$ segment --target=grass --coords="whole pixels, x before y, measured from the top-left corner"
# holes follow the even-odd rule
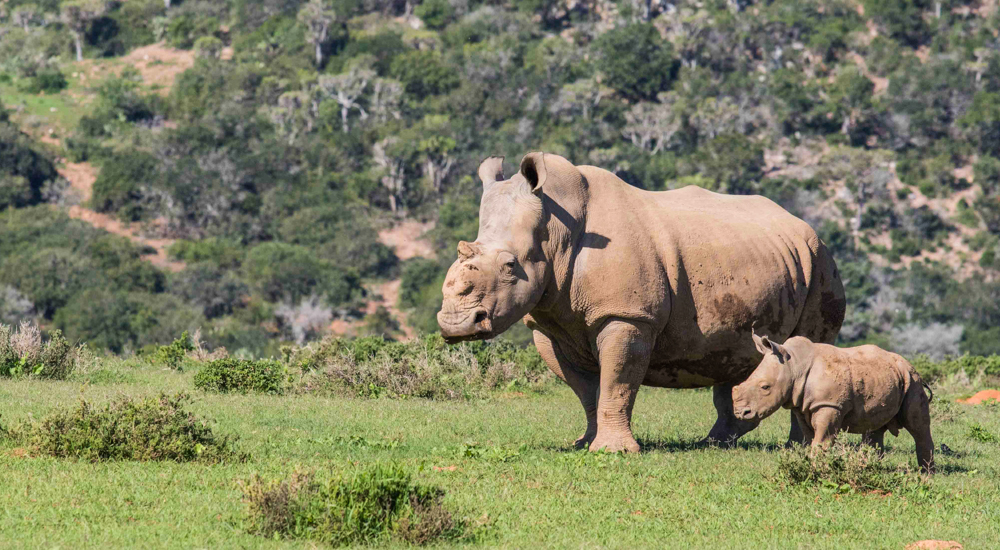
[[[642,389],[636,407],[635,432],[646,451],[636,456],[571,451],[570,443],[584,428],[580,407],[569,389],[559,386],[551,393],[479,400],[363,399],[309,395],[220,394],[197,392],[185,408],[200,417],[214,419],[213,432],[240,436],[240,448],[252,457],[245,463],[91,462],[27,456],[14,440],[0,440],[0,501],[10,503],[0,511],[0,547],[315,548],[316,541],[271,539],[251,534],[239,481],[254,478],[288,480],[294,471],[344,473],[374,462],[400,463],[419,485],[444,490],[443,504],[458,522],[479,526],[475,543],[448,542],[441,545],[502,547],[897,548],[921,539],[957,540],[969,548],[988,548],[1000,539],[1000,446],[972,433],[1000,434],[1000,420],[994,407],[946,405],[953,397],[939,394],[931,408],[944,407],[933,427],[935,442],[950,449],[936,455],[938,470],[926,495],[828,491],[822,487],[775,483],[787,428],[787,415],[775,415],[732,450],[699,448],[694,442],[707,433],[714,418],[710,391]],[[125,394],[134,398],[192,390],[194,370],[179,372],[134,361],[105,360],[62,381],[26,379],[0,380],[0,425],[11,426],[78,403],[81,397],[99,406]],[[916,466],[912,439],[904,433],[898,438],[887,437],[887,464]],[[98,371],[104,384],[92,384]],[[403,547],[397,540],[384,545]]]

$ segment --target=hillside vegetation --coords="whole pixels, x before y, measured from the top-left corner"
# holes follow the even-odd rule
[[[351,322],[359,334],[404,335],[389,308],[371,308],[373,283],[400,279],[397,305],[413,330],[432,333],[443,275],[459,239],[475,239],[480,185],[473,175],[482,157],[506,154],[508,175],[525,152],[539,149],[612,170],[633,185],[657,191],[693,184],[725,193],[764,194],[813,225],[833,250],[847,285],[849,305],[841,343],[876,342],[905,354],[954,355],[1000,353],[1000,67],[999,16],[995,1],[713,1],[423,0],[214,0],[100,2],[88,0],[0,1],[0,318],[3,323],[38,318],[46,329],[60,328],[69,340],[119,352],[168,343],[184,330],[201,328],[206,346],[277,357],[279,343],[317,340],[339,322]],[[378,234],[403,219],[433,223],[425,237],[437,254],[403,260]],[[127,236],[112,235],[63,208],[83,200],[81,207],[130,225]],[[97,175],[88,195],[82,196],[57,174],[71,164],[91,167]],[[168,242],[171,263],[146,261]],[[523,326],[509,336],[526,343]]]

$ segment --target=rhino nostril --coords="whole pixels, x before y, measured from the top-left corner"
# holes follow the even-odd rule
[[[484,321],[487,317],[487,313],[484,311],[480,311],[478,312],[477,312],[474,319],[474,324],[478,324]]]
[[[745,418],[750,416],[752,412],[751,409],[747,408],[745,408],[744,410],[743,408],[741,415]]]

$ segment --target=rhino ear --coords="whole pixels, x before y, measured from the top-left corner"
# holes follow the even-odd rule
[[[762,337],[758,336],[755,332],[752,332],[751,336],[758,352],[765,355],[771,351],[770,347],[770,343],[766,336]]]
[[[503,168],[503,163],[504,157],[490,157],[482,161],[478,170],[478,174],[483,183],[484,189],[488,187],[497,181],[501,181],[504,179]]]
[[[783,363],[790,359],[790,355],[785,347],[774,342],[768,341],[772,353],[773,353],[778,357],[780,362]]]
[[[459,259],[463,261],[470,259],[482,252],[477,243],[471,243],[464,241],[459,241],[457,248]]]
[[[534,194],[539,195],[547,177],[547,172],[544,160],[544,153],[540,152],[533,152],[524,156],[521,162],[520,169],[521,175],[525,178]]]

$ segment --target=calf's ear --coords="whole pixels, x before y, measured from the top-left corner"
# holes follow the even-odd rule
[[[529,184],[533,193],[537,195],[541,195],[541,189],[547,178],[547,172],[544,160],[544,153],[540,152],[535,152],[525,155],[522,159],[520,169],[521,174]]]
[[[772,353],[773,353],[778,357],[780,362],[783,363],[790,359],[790,355],[785,347],[776,343],[768,341]],[[766,340],[766,337],[763,338]]]
[[[751,335],[756,348],[758,352],[765,355],[771,351],[769,343],[766,336],[762,338],[752,331]]]

